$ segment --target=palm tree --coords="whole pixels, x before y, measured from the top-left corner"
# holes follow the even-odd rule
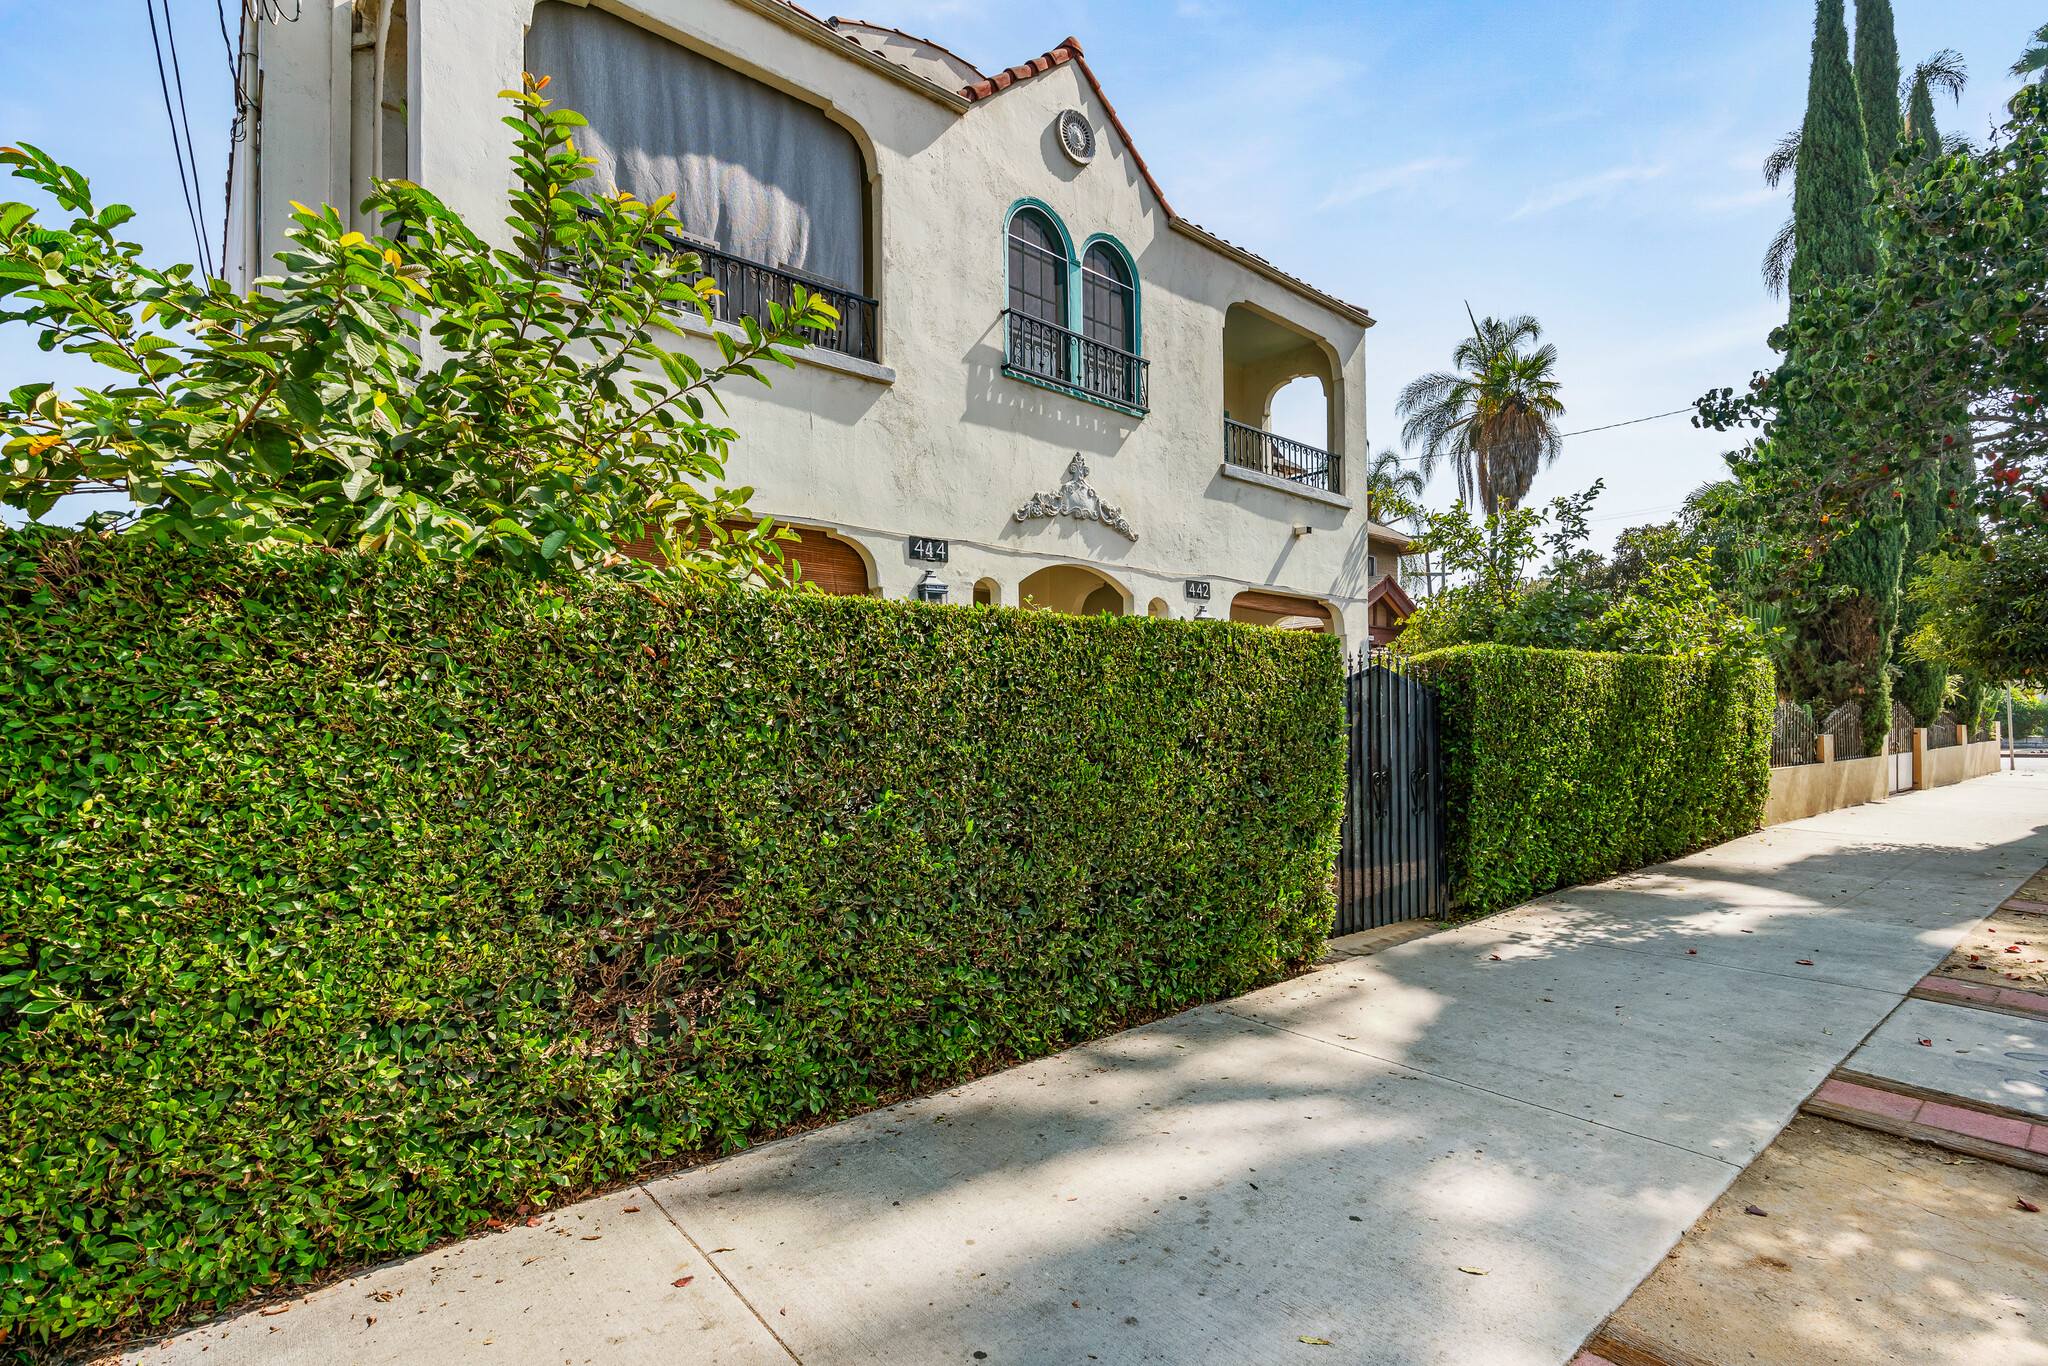
[[[1404,458],[1391,448],[1381,450],[1370,458],[1364,482],[1367,518],[1383,525],[1396,518],[1412,518],[1418,509],[1418,501],[1424,493],[1426,481],[1418,471],[1404,467]]]
[[[1474,332],[1454,350],[1453,363],[1459,370],[1425,375],[1407,384],[1395,406],[1406,419],[1402,431],[1404,444],[1420,448],[1420,473],[1426,481],[1442,461],[1454,468],[1460,500],[1478,502],[1488,517],[1520,505],[1541,466],[1554,461],[1562,448],[1555,422],[1564,412],[1555,375],[1556,349],[1548,343],[1524,352],[1523,347],[1541,340],[1541,326],[1533,316],[1477,320],[1467,305]]]
[[[2010,71],[2010,75],[2022,77],[2037,72],[2041,73],[2038,79],[2044,83],[2048,83],[2048,24],[2044,24],[2031,35],[2031,46],[2026,49]]]
[[[1906,112],[1906,140],[1924,139],[1924,130],[1914,126],[1920,122],[1932,127],[1932,91],[1948,92],[1957,103],[1968,79],[1963,57],[1951,49],[1942,49],[1918,65],[1912,77],[1902,84],[1899,95]],[[1768,245],[1762,264],[1762,276],[1771,297],[1781,297],[1786,289],[1795,248],[1795,222],[1789,216]],[[1773,148],[1763,163],[1763,176],[1768,188],[1777,189],[1785,175],[1796,172],[1802,129],[1793,129]],[[1931,155],[1967,148],[1969,140],[1959,135],[1941,136],[1936,132]],[[2048,64],[2048,46],[2031,48],[2021,61]],[[2048,44],[2048,24],[2035,35],[2038,41]],[[2012,74],[2024,74],[2019,64]]]

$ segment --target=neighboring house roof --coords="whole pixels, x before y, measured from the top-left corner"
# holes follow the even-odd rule
[[[1366,599],[1368,607],[1385,600],[1403,620],[1413,615],[1417,606],[1390,574],[1377,580],[1369,591]]]
[[[1413,543],[1412,538],[1385,525],[1369,521],[1367,525],[1369,539],[1393,542],[1399,549],[1404,550]]]

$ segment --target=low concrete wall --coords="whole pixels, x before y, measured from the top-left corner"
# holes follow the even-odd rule
[[[1773,768],[1764,824],[1769,826],[1887,798],[1888,760],[1882,756]]]

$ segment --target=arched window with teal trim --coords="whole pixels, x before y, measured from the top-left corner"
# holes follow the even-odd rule
[[[1063,235],[1042,211],[1024,206],[1012,214],[1008,229],[1008,299],[1009,365],[1027,373],[1064,383],[1070,382],[1071,366],[1067,342],[1069,261]]]
[[[1088,394],[1118,403],[1143,407],[1144,401],[1142,363],[1138,358],[1139,342],[1136,282],[1126,258],[1106,240],[1096,240],[1085,249],[1081,266],[1082,319],[1080,348],[1081,386]]]

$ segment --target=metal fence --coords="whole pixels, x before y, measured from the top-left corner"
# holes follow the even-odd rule
[[[1006,336],[1004,369],[1027,377],[1049,381],[1142,412],[1147,410],[1149,362],[1137,355],[1016,310],[1005,310],[1002,316]]]
[[[1863,715],[1861,705],[1855,702],[1844,702],[1828,714],[1821,725],[1821,733],[1832,736],[1834,741],[1834,756],[1837,761],[1863,757]]]
[[[1817,762],[1815,739],[1816,731],[1810,714],[1805,707],[1786,701],[1779,701],[1773,717],[1771,766],[1776,767],[1789,767]]]
[[[1927,745],[1929,749],[1952,747],[1960,743],[1958,720],[1951,713],[1944,711],[1936,717],[1934,723],[1927,728]]]
[[[1411,919],[1447,914],[1446,797],[1438,702],[1436,690],[1407,675],[1408,661],[1383,650],[1367,650],[1353,657],[1346,682],[1348,745],[1346,802],[1337,872],[1337,912],[1334,932],[1340,935]]]

